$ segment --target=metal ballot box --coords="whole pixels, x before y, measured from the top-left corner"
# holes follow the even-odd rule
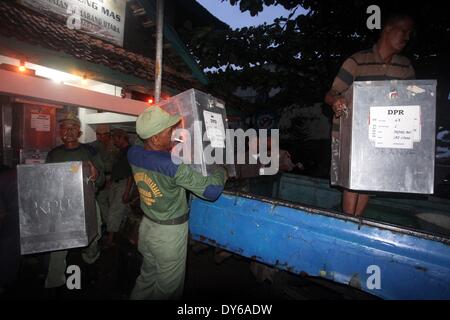
[[[97,224],[94,183],[88,181],[89,171],[88,167],[78,161],[59,163],[21,165],[17,166],[18,178],[19,210],[21,249],[21,254],[28,254],[87,246],[97,234]]]
[[[179,144],[173,152],[181,157],[184,163],[190,164],[193,169],[206,176],[215,171],[217,164],[219,158],[224,165],[226,162],[226,129],[228,129],[225,105],[222,101],[210,95],[195,89],[190,89],[158,104],[158,106],[172,114],[179,114],[183,117],[179,127],[186,130],[178,138]],[[229,176],[235,176],[235,166],[231,164],[226,165]],[[233,150],[228,150],[228,152],[233,152]]]
[[[436,80],[392,80],[390,81],[368,81],[354,82],[346,94],[348,105],[347,111],[340,117],[340,131],[337,137],[332,138],[331,184],[355,190],[377,191],[432,194],[434,184]]]

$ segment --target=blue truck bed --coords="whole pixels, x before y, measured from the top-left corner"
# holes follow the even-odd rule
[[[370,200],[367,215],[363,220],[345,216],[339,212],[340,192],[328,186],[328,182],[324,180],[285,174],[275,177],[263,177],[239,182],[230,188],[215,203],[193,198],[191,205],[190,229],[192,237],[196,240],[216,246],[269,265],[298,274],[303,273],[328,279],[355,287],[384,299],[450,299],[450,240],[447,229],[432,221],[423,222],[422,214],[446,218],[450,213],[450,203],[445,200],[432,200],[410,197],[390,198],[382,195]]]

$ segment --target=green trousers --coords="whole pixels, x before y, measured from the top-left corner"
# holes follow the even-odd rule
[[[100,208],[102,223],[106,223],[108,211],[110,207],[110,200],[109,195],[111,187],[106,185],[101,189],[99,190],[96,196],[96,199]]]
[[[45,281],[45,288],[53,288],[62,286],[66,284],[66,270],[67,266],[66,262],[67,250],[63,250],[59,251],[55,251],[50,253],[50,257],[47,277]],[[81,254],[84,262],[88,264],[92,264],[98,259],[100,255],[100,251],[98,245],[98,241],[101,236],[101,216],[99,207],[96,202],[96,211],[98,226],[98,232],[96,236],[88,246],[82,250]]]
[[[127,178],[122,180],[114,183],[110,186],[109,195],[110,204],[106,218],[106,224],[108,232],[118,232],[122,223],[126,217],[128,206],[122,202],[122,197],[127,185]]]
[[[187,251],[188,229],[188,222],[178,225],[163,225],[157,224],[144,217],[139,228],[139,240],[138,247],[139,251],[143,256],[143,263],[141,268],[141,272],[136,281],[135,286],[131,294],[130,299],[137,300],[171,300],[180,299],[183,293],[184,285]]]

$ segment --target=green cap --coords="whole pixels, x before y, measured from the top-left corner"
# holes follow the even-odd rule
[[[67,123],[71,123],[76,125],[81,126],[81,123],[79,119],[73,112],[70,112],[66,114],[64,118],[63,118],[58,121],[60,125]]]
[[[144,140],[149,138],[176,124],[181,120],[181,115],[172,115],[165,111],[159,107],[154,106],[147,109],[142,113],[138,116],[136,123],[136,131],[139,136]]]

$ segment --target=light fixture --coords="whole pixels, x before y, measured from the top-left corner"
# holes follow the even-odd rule
[[[25,64],[23,60],[20,60],[20,64],[18,68],[19,72],[23,72],[22,73],[26,71],[26,69]]]
[[[153,104],[154,101],[153,98],[148,98],[147,102],[150,104]]]

